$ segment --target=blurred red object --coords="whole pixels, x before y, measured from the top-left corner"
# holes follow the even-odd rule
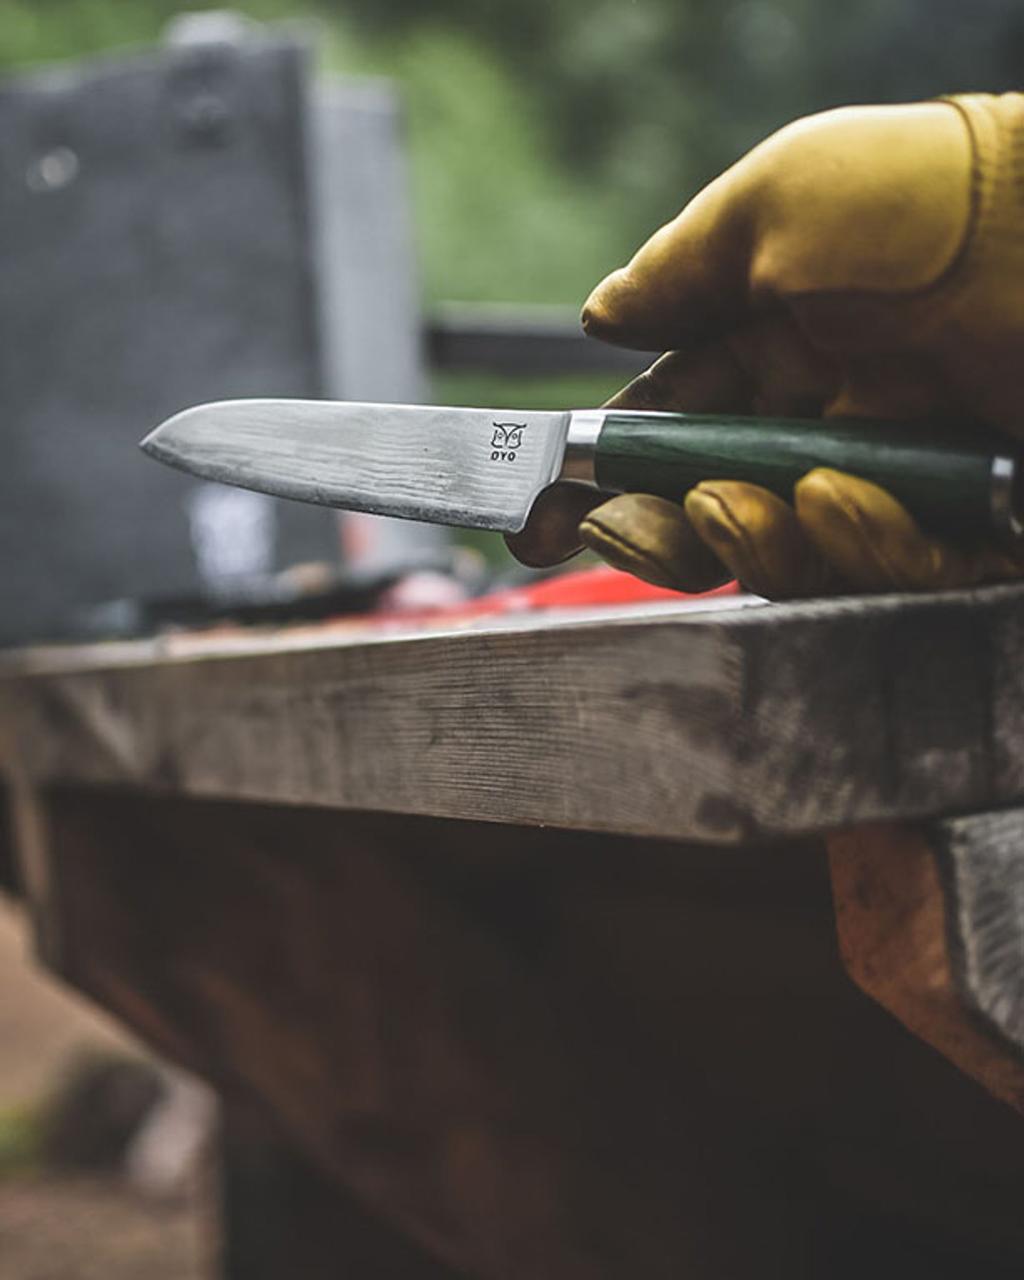
[[[479,603],[514,597],[516,607],[535,609],[585,607],[665,601],[679,602],[738,594],[738,583],[731,582],[706,593],[690,594],[654,586],[626,573],[604,566],[567,573],[543,580],[530,586],[497,592]]]
[[[398,588],[387,592],[372,615],[364,615],[365,620],[393,625],[453,623],[497,615],[546,611],[600,608],[662,602],[680,603],[738,594],[738,586],[734,581],[709,592],[693,595],[656,587],[606,565],[589,569],[561,574],[526,585],[500,589],[478,598],[441,607],[422,607]]]

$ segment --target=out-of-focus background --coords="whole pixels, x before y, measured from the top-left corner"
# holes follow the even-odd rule
[[[577,304],[593,283],[701,185],[760,138],[794,116],[846,102],[897,101],[968,89],[1000,90],[1019,86],[1024,55],[1024,10],[1012,0],[648,0],[345,0],[244,0],[227,7],[263,21],[312,19],[320,26],[322,63],[334,71],[396,79],[406,106],[422,289],[425,302],[455,299]],[[179,11],[217,8],[160,0],[5,0],[0,5],[0,66],[3,70],[152,42]]]
[[[961,90],[1005,90],[1019,85],[1024,64],[1024,12],[1015,0],[250,0],[229,7],[261,21],[315,22],[323,68],[359,76],[389,76],[399,86],[405,108],[420,289],[424,306],[453,301],[577,305],[607,270],[621,262],[706,181],[783,122],[808,112],[850,102],[901,101]],[[218,6],[182,5],[173,0],[0,0],[0,70],[9,70],[158,40],[175,14]],[[477,397],[479,380],[440,380],[436,400]],[[584,388],[591,394],[615,383],[605,378]],[[546,385],[540,398],[549,403],[560,389]]]
[[[600,402],[624,378],[627,368],[568,356],[563,373],[542,358],[457,360],[436,357],[447,341],[487,345],[489,332],[533,333],[533,351],[569,340],[573,314],[591,287],[713,175],[786,120],[839,103],[914,99],[951,91],[1007,89],[1024,82],[1024,8],[1015,0],[499,0],[252,0],[231,7],[254,22],[287,22],[314,50],[320,73],[390,81],[403,107],[399,143],[409,178],[402,197],[411,232],[409,332],[423,333],[423,395],[439,402],[558,407]],[[211,1114],[204,1093],[150,1061],[121,1034],[31,966],[23,918],[13,900],[0,897],[0,1276],[5,1280],[200,1276],[215,1248],[208,1229],[211,1192],[201,1153]],[[104,55],[112,68],[137,47],[159,45],[182,7],[173,0],[0,0],[0,73],[17,78],[43,65]],[[45,330],[21,331],[17,293],[6,288],[0,367],[23,380],[35,354],[61,325],[60,308],[51,310]],[[30,188],[56,190],[77,177],[77,158],[58,141],[45,142],[41,162],[27,173]],[[256,508],[224,517],[241,521],[250,546],[263,526]],[[6,245],[0,242],[0,279],[25,287]],[[498,542],[469,542],[493,566],[503,566]],[[17,96],[0,99],[0,129],[17,108]],[[105,298],[76,297],[75,306],[103,310]],[[49,391],[45,367],[33,372],[41,395]],[[2,609],[13,619],[20,603],[8,592]],[[107,349],[108,379],[117,377],[117,353]],[[454,304],[487,304],[496,310],[466,312]],[[123,612],[92,626],[122,627]],[[198,119],[197,128],[216,131],[217,119]]]

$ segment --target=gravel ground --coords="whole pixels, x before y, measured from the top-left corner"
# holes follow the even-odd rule
[[[0,1111],[38,1102],[54,1085],[75,1054],[82,1050],[117,1052],[135,1052],[135,1043],[110,1019],[46,973],[35,962],[28,939],[25,917],[0,893]]]
[[[197,1280],[209,1276],[207,1234],[196,1205],[153,1205],[111,1180],[83,1177],[27,1176],[0,1181],[0,1275],[5,1280]]]
[[[206,1207],[199,1201],[165,1204],[148,1200],[116,1177],[58,1175],[13,1164],[5,1169],[0,1158],[0,1280],[199,1280],[212,1274],[208,1263],[212,1234]],[[0,1137],[17,1129],[48,1097],[74,1061],[89,1052],[132,1053],[136,1047],[118,1028],[46,975],[33,963],[26,940],[23,919],[0,895]]]

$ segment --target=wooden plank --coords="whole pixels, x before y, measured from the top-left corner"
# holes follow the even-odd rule
[[[937,851],[948,903],[947,940],[951,955],[951,967],[961,995],[972,1012],[1002,1037],[1024,1061],[1024,810],[1014,809],[952,818],[930,825],[930,842]],[[1020,1103],[1024,1110],[1024,1087]]]
[[[71,781],[221,797],[539,824],[729,843],[819,831],[860,822],[993,808],[1024,797],[1018,687],[1024,586],[925,596],[845,600],[568,625],[503,626],[469,633],[334,641],[330,632],[242,642],[252,650],[226,653],[194,643],[176,658],[153,646],[97,647],[55,659],[9,658],[0,674],[0,759],[30,782]]]
[[[817,844],[738,850],[425,819],[172,799],[88,789],[44,794],[66,977],[175,1058],[205,1073],[229,1097],[273,1115],[285,1141],[367,1212],[461,1274],[488,1280],[762,1280],[768,1274],[848,1280],[870,1274],[1004,1277],[1024,1268],[1022,1120],[916,1039],[847,981],[836,952],[826,862]]]
[[[224,1280],[284,1280],[288,1277],[317,1280],[458,1280],[457,1275],[425,1255],[403,1237],[374,1219],[336,1182],[328,1178],[297,1149],[260,1110],[231,1101],[223,1110],[219,1147],[221,1231],[218,1274]]]
[[[1024,1116],[1024,1062],[1015,1022],[1021,991],[1020,921],[1005,909],[1021,897],[1020,871],[1000,864],[977,827],[1000,827],[997,814],[935,823],[927,833],[904,825],[880,824],[834,834],[827,839],[841,955],[852,980],[905,1025],[1003,1102]],[[989,894],[988,914],[977,912],[978,897],[1001,872],[1008,873],[995,903]],[[994,941],[1009,955],[976,954]]]

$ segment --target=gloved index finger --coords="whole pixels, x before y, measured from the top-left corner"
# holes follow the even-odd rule
[[[754,231],[744,170],[751,164],[748,156],[701,191],[674,220],[658,230],[624,267],[610,274],[593,289],[582,310],[582,324],[587,334],[615,344],[643,350],[661,351],[685,346],[697,339],[710,338],[745,316],[749,303],[750,264]]]
[[[781,417],[818,417],[835,396],[841,373],[828,354],[815,349],[788,313],[778,310],[767,312],[733,329],[722,338],[666,353],[608,402],[610,407],[649,410],[665,409],[696,413],[760,414]]]
[[[703,190],[672,221],[655,233],[625,267],[601,281],[584,306],[585,331],[613,343],[650,350],[681,349],[698,339],[707,341],[783,296],[836,292],[911,293],[937,285],[958,261],[972,227],[972,138],[958,109],[949,103],[921,103],[900,107],[844,108],[799,120],[767,138]]]

